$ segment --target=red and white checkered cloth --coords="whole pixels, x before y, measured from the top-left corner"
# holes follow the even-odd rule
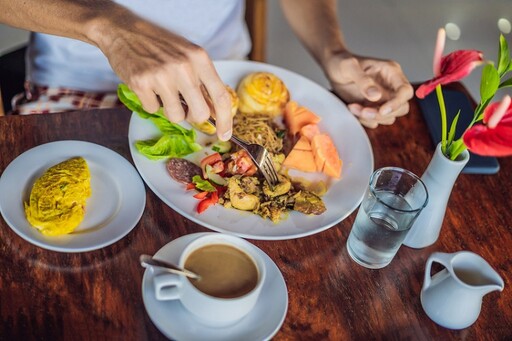
[[[116,93],[94,92],[88,92],[62,88],[53,88],[46,86],[40,86],[26,82],[25,87],[25,91],[15,96],[12,101],[13,114],[27,115],[28,114],[40,114],[60,112],[98,108],[103,108],[122,107],[123,105],[119,100]]]

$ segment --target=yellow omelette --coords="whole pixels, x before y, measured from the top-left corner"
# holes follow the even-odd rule
[[[24,203],[26,216],[29,223],[45,235],[52,236],[67,234],[72,233],[82,221],[85,214],[86,199],[91,195],[90,178],[90,173],[89,168],[85,159],[81,157],[74,157],[51,167],[39,178],[35,182],[31,191],[29,201]]]

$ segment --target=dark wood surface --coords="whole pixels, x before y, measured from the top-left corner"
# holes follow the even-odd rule
[[[512,241],[511,221],[512,158],[500,159],[501,169],[497,175],[460,175],[453,189],[440,238],[433,246],[418,250],[402,247],[390,265],[380,270],[369,270],[358,265],[350,259],[345,246],[356,212],[332,228],[312,236],[284,241],[251,241],[271,257],[283,273],[288,288],[289,302],[287,317],[274,340],[356,340],[379,339],[434,340],[504,340],[512,338]],[[179,215],[161,201],[147,187],[147,206],[139,223],[126,237],[112,245],[96,251],[74,254],[59,253],[42,249],[27,242],[17,235],[0,218],[0,339],[11,340],[45,339],[52,340],[106,339],[111,340],[159,340],[165,338],[153,324],[145,310],[141,295],[141,283],[144,270],[137,261],[141,253],[153,254],[168,242],[182,235],[209,230]],[[461,331],[452,331],[436,325],[424,314],[419,298],[426,260],[433,251],[454,252],[466,249],[480,254],[495,268],[505,281],[504,292],[492,292],[484,297],[480,317],[474,325]],[[47,142],[68,139],[88,141],[106,146],[132,161],[129,151],[127,136],[130,112],[118,109],[22,117],[11,116],[0,118],[0,174],[14,158],[31,148]],[[421,175],[435,150],[417,106],[413,100],[410,114],[400,119],[393,125],[367,131],[372,143],[376,168],[384,166],[400,166]]]

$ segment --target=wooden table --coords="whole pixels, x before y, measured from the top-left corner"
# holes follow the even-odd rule
[[[496,175],[461,175],[454,186],[440,239],[432,246],[419,250],[402,247],[391,264],[382,270],[369,270],[358,265],[350,259],[345,244],[356,213],[324,232],[298,239],[280,241],[251,241],[269,255],[282,271],[288,288],[289,304],[287,316],[274,340],[345,340],[390,339],[425,340],[503,340],[512,338],[512,240],[511,221],[512,158],[500,159],[501,171]],[[11,340],[45,339],[52,340],[106,339],[111,340],[154,340],[165,339],[149,318],[142,301],[141,284],[144,269],[138,264],[138,256],[143,253],[153,254],[169,241],[186,234],[209,231],[176,213],[147,188],[147,206],[139,223],[126,237],[112,245],[96,251],[74,254],[59,253],[41,249],[20,238],[0,218],[0,339]],[[474,325],[461,331],[452,331],[436,325],[424,313],[419,300],[426,259],[433,251],[454,252],[467,249],[480,254],[495,268],[505,281],[505,291],[489,293],[484,298],[480,317]],[[127,137],[130,112],[118,109],[23,117],[9,116],[0,118],[0,174],[14,158],[26,150],[47,142],[67,139],[84,140],[106,146],[131,161]],[[393,125],[367,131],[373,146],[376,168],[384,166],[399,166],[421,174],[428,164],[434,149],[416,103],[412,100],[410,114],[400,119]]]

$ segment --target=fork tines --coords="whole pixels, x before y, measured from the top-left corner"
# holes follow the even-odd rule
[[[253,143],[250,143],[234,135],[233,134],[230,140],[248,152],[249,155],[258,168],[261,173],[272,188],[279,183],[279,179],[272,160],[269,153],[266,148],[261,145]],[[208,120],[208,122],[215,126],[215,121],[211,116]]]

